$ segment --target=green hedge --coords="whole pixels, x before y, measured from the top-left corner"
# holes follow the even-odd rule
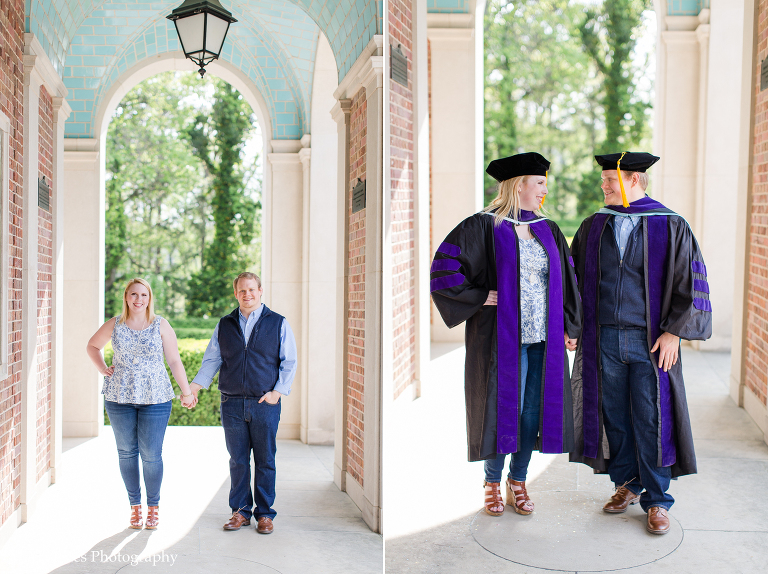
[[[220,426],[220,396],[218,390],[218,374],[208,390],[201,390],[198,395],[199,401],[195,408],[190,410],[182,406],[179,400],[173,399],[169,425],[188,426]],[[189,380],[191,381],[197,373],[201,365],[205,349],[210,338],[205,339],[179,339],[179,346],[180,356]],[[113,352],[110,342],[104,349],[104,354],[107,365],[111,364]],[[104,420],[106,426],[110,424],[105,409]],[[174,382],[174,393],[180,393],[179,387]],[[166,362],[166,369],[172,381],[174,381],[169,368]]]

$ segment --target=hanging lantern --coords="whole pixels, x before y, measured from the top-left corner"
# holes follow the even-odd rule
[[[230,24],[238,21],[216,0],[186,0],[166,18],[174,22],[185,56],[199,66],[199,72],[202,78],[205,73],[205,66],[220,56],[226,35]]]

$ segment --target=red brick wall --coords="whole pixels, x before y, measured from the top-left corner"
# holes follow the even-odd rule
[[[0,524],[4,523],[20,504],[21,424],[20,372],[21,366],[21,263],[22,247],[21,243],[23,183],[22,177],[23,143],[23,64],[24,0],[4,0],[0,5],[0,97],[0,111],[10,119],[9,156],[9,189],[1,190],[3,202],[8,202],[9,209],[0,211],[0,224],[7,226],[9,246],[9,269],[4,264],[0,271],[3,280],[8,282],[8,300],[1,303],[8,306],[9,320],[9,341],[0,341],[0,353],[9,353],[9,377],[0,381]]]
[[[347,404],[348,408],[347,427],[347,470],[362,487],[364,474],[364,400],[365,318],[365,253],[366,243],[365,208],[352,214],[351,191],[349,197],[349,232],[348,291],[349,295],[348,332],[348,387]],[[366,181],[366,148],[367,114],[366,92],[363,88],[352,98],[350,121],[350,174],[349,191],[357,184],[358,178]]]
[[[38,252],[37,301],[37,353],[38,357],[37,374],[36,430],[37,434],[36,455],[36,481],[41,479],[50,466],[52,437],[51,418],[52,396],[51,376],[52,280],[52,213],[38,206],[38,223],[39,229]],[[39,177],[44,177],[49,186],[52,185],[53,159],[53,114],[52,99],[44,87],[41,87],[39,108]]]
[[[413,381],[415,376],[415,293],[414,180],[413,163],[414,147],[412,73],[412,0],[390,0],[387,4],[389,12],[389,41],[394,51],[399,45],[408,62],[408,87],[390,79],[390,151],[391,209],[393,337],[393,370],[394,398],[398,397]]]
[[[765,372],[768,372],[768,90],[760,92],[760,62],[768,56],[768,0],[760,0],[757,17],[757,55],[754,72],[756,76],[755,86],[756,92],[754,116],[755,120],[753,180],[750,239],[750,248],[747,305],[748,309],[746,351],[746,385],[765,405],[767,392]]]

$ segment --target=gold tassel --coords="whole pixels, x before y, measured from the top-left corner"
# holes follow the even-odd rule
[[[546,196],[544,196],[541,201],[539,208],[540,210],[543,206],[544,202],[546,198]],[[548,170],[546,170],[545,173],[545,185],[547,184],[548,178]]]
[[[625,208],[628,208],[629,206],[627,199],[620,168],[620,163],[624,156],[628,152],[622,152],[621,156],[617,162],[617,171],[620,184],[621,193],[622,197],[622,203]]]

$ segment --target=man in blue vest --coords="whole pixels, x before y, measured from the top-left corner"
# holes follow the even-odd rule
[[[209,387],[215,374],[219,372],[219,390],[221,394],[221,418],[230,459],[230,472],[231,484],[229,502],[233,515],[224,526],[224,530],[237,530],[249,524],[253,515],[257,521],[257,531],[261,534],[270,534],[273,528],[276,471],[275,467],[276,437],[281,410],[280,397],[290,393],[297,366],[297,353],[295,339],[287,320],[261,303],[262,290],[260,277],[245,271],[234,280],[234,293],[240,307],[219,320],[205,352],[201,367],[190,386],[196,397],[200,389]],[[252,451],[255,465],[254,488],[250,487],[250,459]]]

